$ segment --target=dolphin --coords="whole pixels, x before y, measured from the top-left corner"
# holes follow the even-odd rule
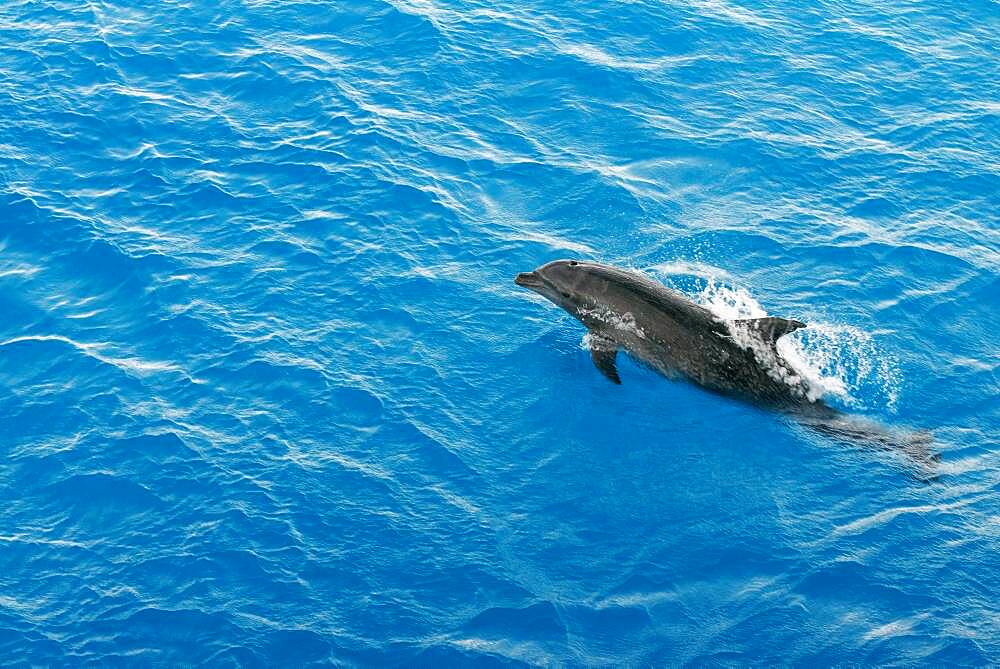
[[[898,433],[869,422],[849,417],[818,399],[808,383],[777,350],[779,338],[806,326],[801,320],[773,317],[724,321],[683,295],[635,271],[583,260],[557,260],[516,276],[515,283],[536,292],[571,314],[587,328],[592,362],[607,379],[618,385],[622,381],[615,362],[620,350],[668,378],[686,380],[709,391],[793,416],[802,424],[838,440],[870,444],[883,449],[900,450],[922,466],[937,462],[939,456],[929,450],[930,437],[925,433]]]

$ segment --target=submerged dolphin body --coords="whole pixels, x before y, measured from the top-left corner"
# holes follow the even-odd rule
[[[686,379],[710,391],[794,416],[801,423],[833,438],[902,451],[920,465],[928,466],[938,459],[928,448],[930,440],[926,433],[906,434],[893,432],[873,423],[850,418],[810,394],[810,386],[776,350],[777,339],[806,325],[796,320],[772,317],[724,321],[682,295],[638,273],[598,263],[572,260],[558,260],[517,276],[514,283],[540,294],[574,316],[588,329],[591,354],[595,366],[613,383],[622,383],[615,364],[620,349],[667,377]]]

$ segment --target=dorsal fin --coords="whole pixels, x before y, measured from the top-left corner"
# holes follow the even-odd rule
[[[782,336],[798,329],[807,326],[798,320],[787,319],[776,317],[764,317],[766,318],[747,319],[743,319],[732,321],[737,327],[744,328],[756,333],[766,342],[774,344]]]

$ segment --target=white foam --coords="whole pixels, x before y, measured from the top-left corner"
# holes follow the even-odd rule
[[[601,308],[599,309],[580,309],[581,314],[589,316],[606,324],[611,327],[624,333],[631,334],[640,338],[645,339],[646,335],[636,322],[634,315],[630,311],[623,314],[618,314],[607,308]],[[589,345],[590,339],[585,336],[585,340]]]
[[[876,408],[873,403],[894,412],[899,394],[899,377],[894,359],[870,333],[854,326],[818,322],[810,324],[809,328],[796,336],[783,338],[778,345],[779,352],[791,365],[807,374],[811,382],[850,405],[860,408]]]
[[[766,317],[767,313],[748,291],[739,287],[731,287],[720,282],[716,276],[708,276],[706,287],[696,296],[696,300],[711,311],[720,319],[729,320]]]

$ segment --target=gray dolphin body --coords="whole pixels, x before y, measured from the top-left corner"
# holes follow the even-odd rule
[[[936,462],[936,455],[928,450],[929,437],[924,433],[903,435],[849,417],[811,396],[809,385],[776,350],[777,339],[806,325],[796,320],[772,317],[724,322],[683,295],[640,274],[600,263],[561,259],[517,276],[514,283],[538,293],[570,313],[588,329],[593,363],[612,383],[622,383],[615,364],[619,349],[667,377],[686,379],[710,391],[796,416],[800,422],[834,438],[868,443],[879,447],[901,450],[919,463]]]

